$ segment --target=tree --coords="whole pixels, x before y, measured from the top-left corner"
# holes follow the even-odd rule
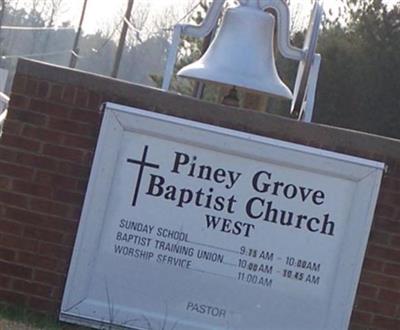
[[[316,106],[316,121],[323,123],[365,131],[377,134],[400,138],[400,100],[399,96],[400,82],[398,78],[400,74],[400,9],[398,5],[390,9],[380,0],[347,0],[345,4],[347,9],[347,19],[343,22],[336,21],[323,30],[320,40],[319,50],[322,54],[323,62],[320,75]]]

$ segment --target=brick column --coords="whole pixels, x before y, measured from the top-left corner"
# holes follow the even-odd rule
[[[22,304],[39,311],[55,311],[58,307],[62,293],[88,178],[91,161],[96,142],[100,120],[100,96],[94,92],[67,84],[60,84],[17,73],[14,80],[8,116],[0,146],[0,299],[13,303]]]

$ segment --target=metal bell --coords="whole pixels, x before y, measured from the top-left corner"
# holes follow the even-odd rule
[[[227,10],[220,28],[215,38],[206,52],[199,60],[183,68],[178,72],[178,76],[195,79],[207,82],[214,82],[245,89],[251,91],[285,98],[292,99],[292,94],[290,90],[281,80],[276,69],[273,43],[274,39],[275,17],[271,14],[253,6],[238,6]]]

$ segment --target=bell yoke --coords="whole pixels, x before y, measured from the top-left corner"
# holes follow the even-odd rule
[[[204,20],[199,26],[184,24],[179,24],[175,26],[164,72],[162,90],[168,90],[174,71],[174,67],[180,42],[181,34],[201,39],[212,35],[217,31],[210,45],[201,58],[178,71],[178,76],[208,83],[222,84],[236,91],[236,87],[246,91],[285,99],[292,100],[290,112],[300,120],[311,121],[320,64],[320,55],[315,53],[322,14],[322,7],[317,0],[315,1],[304,43],[303,48],[297,48],[291,45],[289,37],[290,14],[288,6],[284,0],[241,0],[237,6],[230,7],[224,12],[222,22],[217,30],[219,19],[224,9],[225,0],[214,0]],[[283,57],[299,62],[293,93],[280,78],[275,64],[275,48],[277,48]],[[275,30],[278,35],[275,39]]]

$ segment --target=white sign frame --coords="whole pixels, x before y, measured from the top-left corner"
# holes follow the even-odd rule
[[[347,329],[351,313],[373,217],[383,171],[385,167],[383,163],[254,135],[124,106],[107,102],[86,196],[61,308],[60,320],[101,328],[106,324],[112,323],[111,315],[95,316],[92,311],[102,302],[94,301],[88,296],[89,289],[92,278],[92,271],[95,266],[100,243],[99,239],[106,221],[105,216],[117,158],[119,151],[118,147],[124,132],[129,131],[187,144],[228,154],[259,160],[265,162],[303,169],[350,180],[357,183],[351,210],[349,217],[359,221],[350,221],[340,252],[341,260],[338,265],[335,283],[329,305],[329,310],[324,329],[328,330],[339,329]],[[208,328],[194,327],[192,329],[216,329],[211,324]],[[258,155],[253,151],[257,145]],[[130,327],[141,330],[146,328]],[[297,329],[302,329],[300,324]],[[265,329],[277,329],[266,327]]]

